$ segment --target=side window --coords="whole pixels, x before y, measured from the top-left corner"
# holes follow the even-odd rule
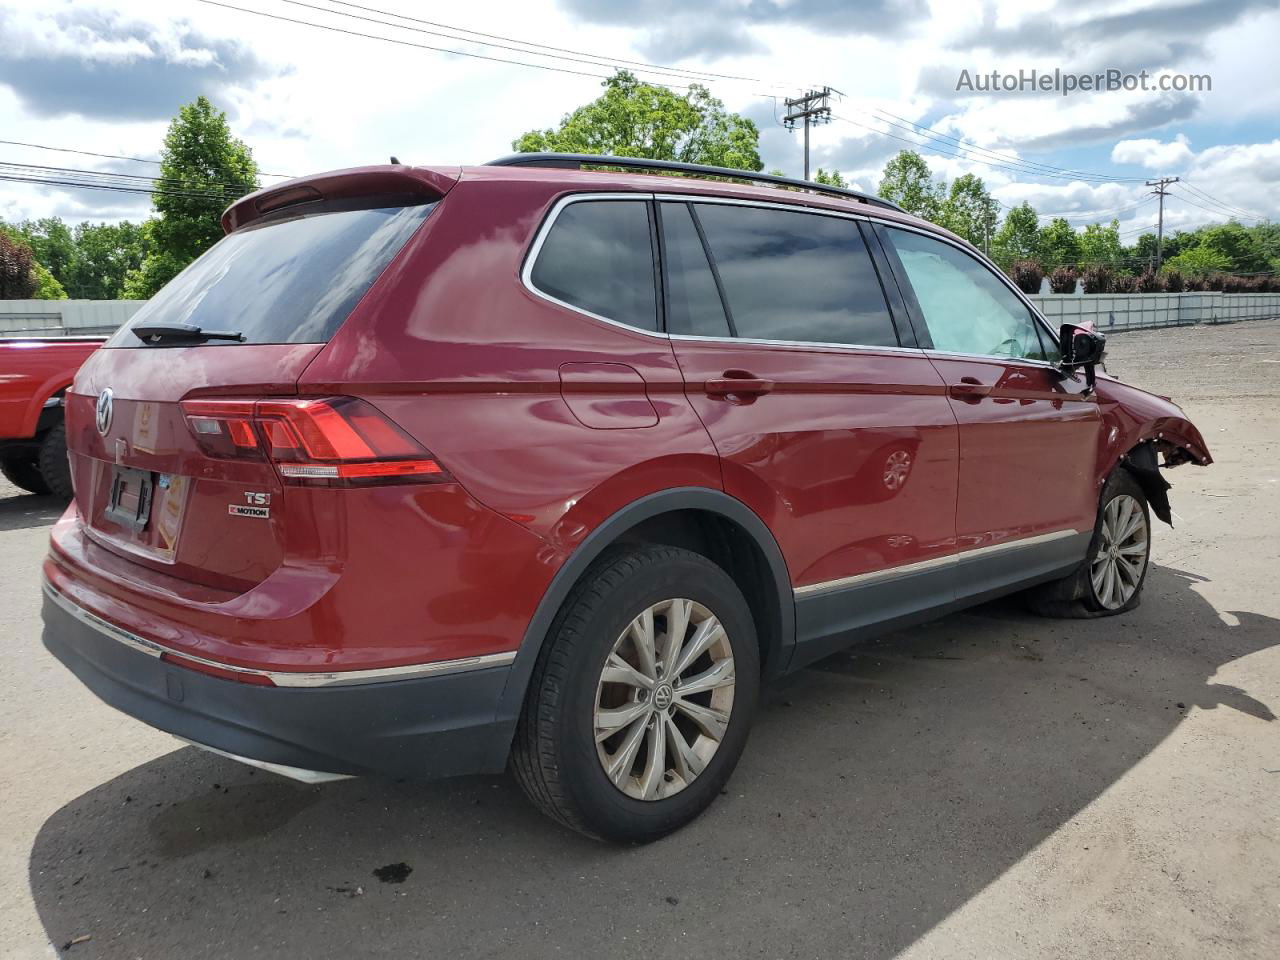
[[[693,205],[721,280],[731,320],[738,336],[746,338],[875,346],[898,346],[898,339],[877,276],[856,221],[802,212],[732,205],[699,203]]]
[[[651,331],[657,331],[657,310],[652,243],[647,202],[641,201],[594,200],[573,202],[561,210],[539,250],[530,278],[535,288],[558,300],[610,320]]]
[[[660,204],[667,303],[667,329],[668,333],[727,338],[731,333],[721,298],[702,243],[686,203],[664,202]]]
[[[884,231],[890,238],[915,295],[934,349],[951,352],[1039,360],[1057,360],[1057,352],[1046,336],[1044,343],[1029,309],[986,265],[951,244],[914,232],[890,228]]]

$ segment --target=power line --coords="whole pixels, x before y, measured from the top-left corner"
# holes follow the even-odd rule
[[[1208,207],[1200,204],[1184,193],[1178,192],[1174,196],[1185,202],[1202,210],[1231,219],[1256,220],[1266,220],[1265,216],[1259,216],[1242,211],[1236,212],[1240,207],[1232,207],[1207,197],[1212,202],[1223,209],[1219,210],[1212,210]]]
[[[59,179],[52,176],[45,177],[37,175],[9,174],[0,171],[0,181],[37,184],[58,186],[68,188],[102,190],[135,194],[172,196],[193,199],[217,200],[221,202],[230,202],[228,198],[218,195],[200,194],[139,185],[135,186],[103,184],[98,184],[75,180]]]
[[[1065,174],[1074,179],[1114,182],[1137,182],[1142,178],[1136,178],[1074,170],[1028,160],[1011,155],[998,153],[987,148],[967,145],[959,138],[930,128],[898,116],[882,109],[876,108],[872,113],[890,117],[903,123],[897,123],[878,117],[881,121],[903,129],[909,129],[902,124],[909,124],[912,133],[930,140],[940,139],[951,142],[957,147],[965,150],[986,154],[999,161],[1031,168],[1037,168],[1056,174]]]
[[[215,182],[200,185],[195,188],[179,186],[174,188],[172,178],[154,177],[139,175],[19,163],[8,161],[0,161],[0,168],[10,168],[11,171],[35,176],[46,176],[87,181],[93,183],[110,183],[128,180],[128,185],[158,184],[165,190],[183,190],[190,193],[199,192],[202,196],[234,199],[256,189],[253,183],[231,184]]]
[[[28,142],[5,140],[0,140],[0,145],[9,145],[55,152],[69,153],[94,157],[157,165],[163,164],[163,160],[101,153],[79,149],[53,146]],[[268,173],[260,171],[258,175],[275,178],[292,179],[296,175],[290,174]]]
[[[566,54],[574,56],[556,58],[573,60],[578,56],[592,59],[574,62],[605,61],[597,65],[609,66],[617,64],[690,77],[753,82],[780,87],[794,87],[794,84],[773,83],[757,78],[675,67],[621,58],[523,40],[513,37],[482,32],[342,0],[328,0],[334,5],[355,9],[482,38],[521,45],[515,47],[425,30],[419,32],[525,53],[535,51],[520,49],[525,47],[554,52],[550,54],[535,54],[541,56],[553,56],[557,54]],[[308,6],[340,16],[355,16],[323,7],[317,7],[294,0],[281,0],[301,6]],[[413,29],[394,24],[387,25],[404,29]]]
[[[1179,192],[1169,194],[1193,206],[1194,206],[1219,218],[1225,215],[1223,211],[1214,209],[1206,206],[1194,200],[1188,195]],[[1267,218],[1252,216],[1240,218],[1257,221],[1261,221]]]
[[[1182,188],[1191,190],[1195,194],[1229,211],[1235,211],[1244,216],[1254,216],[1256,212],[1227,203],[1216,198],[1187,181],[1182,180]]]
[[[441,47],[372,34],[332,25],[327,25],[234,5],[216,0],[196,0],[196,2],[278,21],[346,35],[381,41],[391,44],[491,62],[522,66],[552,72],[602,79],[609,79],[611,75],[505,58]],[[689,85],[667,84],[660,83],[655,85],[687,90]]]
[[[937,146],[930,146],[917,140],[911,140],[899,135],[867,125],[843,116],[832,114],[837,119],[868,130],[881,136],[889,137],[916,147],[924,147],[932,152],[971,162],[980,163],[990,167],[1025,176],[1033,175],[1051,179],[1080,180],[1084,178],[1066,174],[1044,173],[995,162],[980,156],[970,156],[965,148],[957,147],[960,153],[950,152]],[[923,133],[915,136],[924,137]]]

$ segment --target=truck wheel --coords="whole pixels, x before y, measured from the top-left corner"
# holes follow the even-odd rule
[[[584,834],[614,842],[641,843],[656,840],[694,819],[718,796],[742,752],[758,699],[759,651],[750,610],[734,581],[717,565],[697,553],[665,546],[637,546],[607,555],[588,571],[566,600],[541,651],[516,735],[511,764],[515,777],[533,802],[553,819]]]
[[[74,496],[66,445],[65,424],[59,423],[46,433],[41,443],[37,461],[40,475],[47,488],[47,492],[63,500],[69,500]]]
[[[1139,605],[1149,564],[1150,542],[1150,517],[1145,494],[1133,475],[1123,467],[1119,467],[1109,477],[1100,500],[1099,512],[1086,560],[1070,576],[1032,589],[1026,594],[1031,610],[1044,616],[1080,619],[1114,615],[1134,609]]]
[[[0,456],[0,473],[12,484],[30,493],[44,495],[49,493],[49,489],[40,472],[37,460],[37,455],[25,452]]]

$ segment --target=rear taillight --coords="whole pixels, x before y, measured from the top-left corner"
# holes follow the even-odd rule
[[[453,479],[424,447],[366,401],[350,397],[255,400],[183,400],[183,412],[200,448],[209,456],[224,459],[265,459],[272,462],[285,482],[316,485],[363,485],[380,483],[447,482]]]

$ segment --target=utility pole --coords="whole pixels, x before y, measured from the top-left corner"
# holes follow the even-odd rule
[[[1153,181],[1146,181],[1146,185],[1157,188],[1150,193],[1159,197],[1159,204],[1157,246],[1153,272],[1159,271],[1162,261],[1163,215],[1163,201],[1165,196],[1170,195],[1165,188],[1169,185],[1179,181],[1179,177],[1163,177]]]
[[[784,102],[788,112],[782,120],[788,130],[793,130],[798,120],[804,122],[804,180],[810,179],[810,136],[809,132],[811,124],[831,121],[831,109],[829,105],[829,98],[833,92],[831,88],[825,86],[819,91],[811,90],[802,96],[794,99],[788,99]]]

